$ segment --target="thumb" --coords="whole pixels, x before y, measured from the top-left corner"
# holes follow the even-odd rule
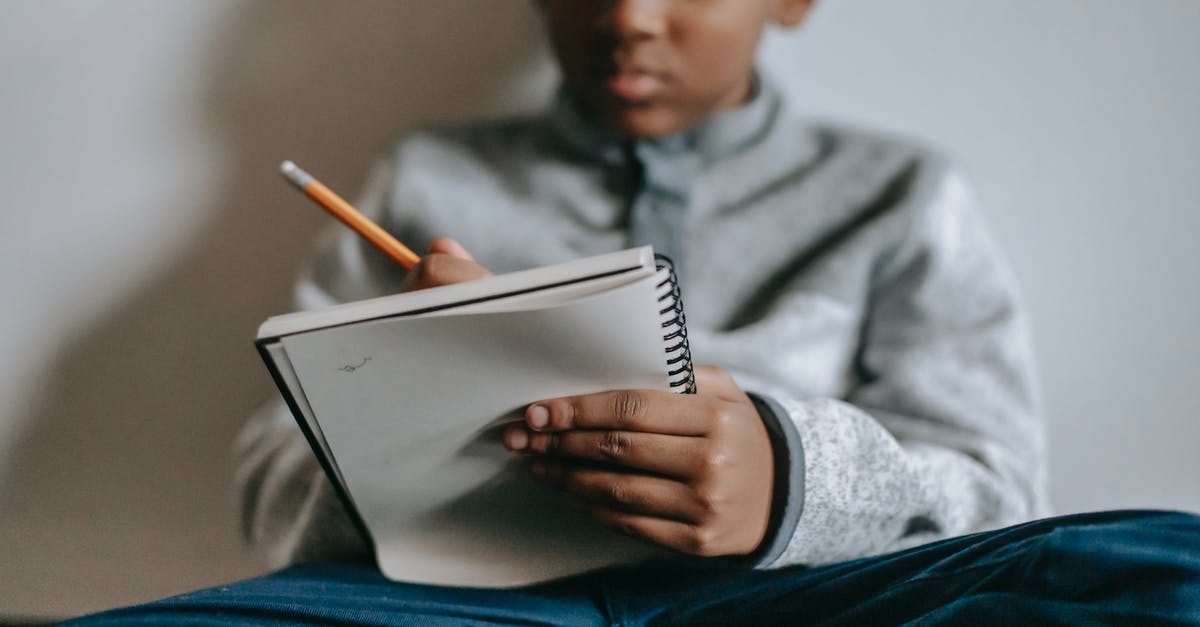
[[[472,261],[475,261],[474,257],[460,244],[454,239],[443,237],[434,240],[430,245],[428,250],[428,254],[446,254],[455,257]]]

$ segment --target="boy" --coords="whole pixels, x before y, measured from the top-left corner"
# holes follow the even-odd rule
[[[965,537],[1044,514],[1043,446],[1023,325],[1008,276],[977,221],[965,184],[937,154],[902,140],[803,122],[787,110],[773,84],[754,70],[754,52],[765,25],[795,26],[809,11],[811,0],[544,0],[539,2],[565,79],[559,98],[547,116],[413,135],[397,146],[374,178],[362,208],[409,244],[429,245],[429,254],[407,276],[350,234],[339,233],[316,260],[298,295],[306,307],[467,280],[645,243],[674,258],[682,280],[694,357],[701,364],[698,396],[627,390],[536,402],[503,439],[513,454],[533,456],[533,478],[576,497],[599,524],[700,559],[604,571],[517,590],[472,590],[387,582],[363,567],[314,565],[113,615],[121,621],[219,610],[241,619],[403,623],[892,623],[912,620],[990,622],[1185,619],[1198,611],[1197,519],[1179,514],[1104,514],[1053,519]],[[248,533],[279,564],[369,558],[289,415],[278,412],[255,419],[241,439],[240,466]]]

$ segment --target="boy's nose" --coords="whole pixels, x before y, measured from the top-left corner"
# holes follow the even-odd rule
[[[628,37],[649,36],[658,36],[666,33],[671,0],[610,0],[600,17],[601,24],[620,36]]]

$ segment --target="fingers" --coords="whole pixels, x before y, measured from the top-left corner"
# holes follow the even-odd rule
[[[729,400],[736,400],[745,394],[741,388],[727,371],[721,367],[710,365],[698,365],[694,369],[698,394],[713,395]]]
[[[695,468],[702,467],[706,453],[704,439],[695,437],[609,430],[591,431],[533,432],[515,424],[506,431],[504,439],[506,447],[512,451],[597,461],[667,476],[687,481],[693,478]]]
[[[673,435],[696,436],[706,435],[712,428],[716,420],[711,403],[697,402],[694,397],[653,390],[623,390],[540,401],[526,409],[526,424],[535,431],[560,431],[572,429],[611,429]]]
[[[525,424],[511,426],[504,434],[505,445],[511,450],[537,455],[530,469],[534,477],[582,500],[597,521],[620,532],[672,549],[701,556],[750,554],[760,545],[767,532],[773,496],[774,460],[769,436],[755,406],[728,373],[718,367],[706,367],[698,370],[703,392],[691,395],[645,390],[622,390],[539,401],[526,408]]]
[[[675,435],[700,436],[709,435],[721,420],[722,401],[729,403],[745,402],[745,394],[726,370],[715,366],[701,366],[696,369],[698,381],[703,392],[699,395],[684,395],[654,390],[621,390],[541,401],[528,407],[526,413],[526,424],[535,431],[560,431],[572,429],[611,429]]]
[[[624,534],[685,553],[706,556],[722,554],[718,534],[713,526],[703,523],[709,512],[684,485],[668,479],[586,468],[565,464],[535,462],[532,471],[535,478],[582,500],[590,516],[599,523]]]
[[[475,261],[474,257],[459,243],[453,239],[444,237],[435,239],[430,245],[428,250],[428,254],[444,254],[471,261]]]
[[[430,247],[430,253],[407,273],[404,283],[404,290],[408,291],[428,288],[474,280],[491,276],[489,271],[475,262],[462,246],[453,240],[442,238],[434,242]]]
[[[679,482],[665,478],[586,467],[546,460],[535,461],[531,468],[531,473],[535,478],[555,488],[581,499],[591,507],[596,506],[687,523],[698,521],[704,514],[703,508],[696,502],[687,486]]]
[[[716,556],[724,554],[715,543],[717,537],[704,527],[683,522],[655,517],[602,506],[594,506],[587,510],[592,519],[604,526],[629,536],[640,539],[687,554],[702,556]]]

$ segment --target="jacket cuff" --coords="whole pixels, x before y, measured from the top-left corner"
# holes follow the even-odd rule
[[[767,431],[772,447],[775,474],[769,524],[761,544],[748,558],[753,568],[768,568],[780,558],[792,538],[803,510],[805,490],[805,464],[803,448],[799,433],[785,408],[771,397],[755,393],[747,393],[754,404]]]

